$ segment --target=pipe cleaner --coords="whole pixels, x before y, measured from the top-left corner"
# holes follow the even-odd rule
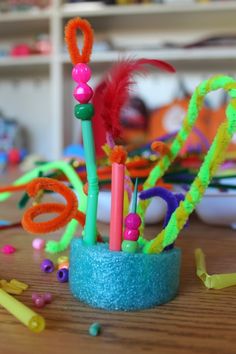
[[[36,197],[40,190],[49,190],[61,194],[66,200],[67,204],[53,203],[37,204],[27,210],[24,214],[22,220],[22,225],[24,229],[31,233],[38,234],[48,233],[55,231],[60,228],[66,226],[72,219],[76,219],[84,227],[85,219],[85,214],[78,210],[78,201],[76,195],[67,187],[62,183],[52,179],[48,178],[37,178],[30,182],[27,186],[26,191],[30,197]],[[34,222],[34,218],[42,214],[46,214],[47,213],[59,213],[59,215],[53,219],[45,222]]]
[[[222,123],[219,128],[214,140],[206,156],[197,176],[193,182],[188,193],[186,195],[184,201],[181,201],[179,206],[172,215],[166,227],[152,240],[146,243],[143,250],[146,253],[159,253],[164,248],[174,242],[180,231],[184,226],[189,216],[200,201],[213,176],[216,172],[219,165],[223,160],[227,148],[236,130],[236,81],[228,76],[216,76],[201,83],[194,92],[189,104],[187,115],[184,120],[183,125],[176,138],[170,148],[171,154],[164,156],[153,170],[144,185],[145,190],[151,184],[155,183],[157,179],[162,176],[181,148],[198,116],[201,108],[203,104],[204,98],[208,92],[222,88],[228,92],[231,99],[228,104],[226,111],[226,122]],[[139,206],[139,210],[143,216],[144,211],[147,204],[143,207],[142,201]]]
[[[25,185],[32,180],[37,177],[40,172],[46,173],[52,170],[58,170],[63,172],[70,182],[72,186],[78,195],[80,200],[79,209],[82,212],[86,212],[87,198],[83,191],[83,185],[79,177],[71,165],[63,161],[55,161],[40,166],[22,176],[13,183],[13,186]],[[78,223],[76,219],[71,220],[66,229],[60,240],[58,241],[51,240],[47,242],[46,247],[46,251],[50,253],[55,253],[60,252],[66,249],[69,245],[77,229]],[[1,202],[9,198],[11,195],[10,191],[5,191],[3,187],[0,191],[0,202]],[[20,186],[18,190],[22,190]]]

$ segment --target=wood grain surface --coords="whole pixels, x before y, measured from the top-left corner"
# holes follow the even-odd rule
[[[231,354],[236,353],[235,331],[236,319],[236,287],[220,290],[207,290],[196,276],[193,253],[195,248],[200,247],[206,252],[208,273],[236,272],[236,232],[228,228],[208,226],[200,222],[194,215],[187,230],[182,232],[177,244],[183,251],[180,293],[175,300],[165,305],[150,310],[130,313],[112,313],[90,308],[74,299],[70,293],[67,284],[61,284],[56,281],[56,273],[44,274],[39,269],[40,262],[48,255],[33,250],[31,245],[33,236],[28,234],[21,229],[0,232],[0,247],[7,243],[13,244],[17,249],[16,254],[7,256],[0,253],[0,278],[9,279],[16,278],[29,284],[29,289],[17,297],[26,305],[32,308],[31,293],[50,291],[54,298],[52,303],[46,307],[37,311],[44,316],[46,323],[45,331],[37,335],[32,333],[12,316],[0,307],[0,354],[37,354],[59,353],[72,354],[99,354],[134,353],[187,354],[200,353],[215,354],[220,353]],[[6,219],[12,221],[19,221],[22,213],[17,208],[17,202],[22,194],[18,194],[0,205],[0,219]],[[89,325],[95,321],[100,323],[102,327],[102,334],[97,337],[89,337],[88,332]],[[157,233],[159,227],[148,227],[145,232],[151,237]],[[0,184],[13,180],[13,174],[5,177],[0,177]],[[47,239],[57,239],[61,232],[46,236]],[[107,233],[108,225],[100,225],[100,229]]]

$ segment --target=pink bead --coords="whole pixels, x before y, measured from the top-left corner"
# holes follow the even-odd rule
[[[5,245],[1,248],[2,253],[7,254],[11,254],[15,252],[16,250],[16,248],[9,244]]]
[[[91,70],[88,65],[87,65],[83,63],[78,63],[80,64],[75,65],[72,71],[72,79],[76,82],[81,83],[79,82],[86,83],[90,80],[91,76]]]
[[[39,296],[39,297],[35,299],[34,303],[37,308],[43,308],[45,305],[45,301],[43,297],[41,296]]]
[[[44,249],[45,245],[45,240],[40,238],[35,238],[32,243],[32,247],[36,250],[40,250]]]
[[[40,297],[41,296],[37,293],[32,293],[32,297],[31,295],[33,302],[36,302],[34,301]]]
[[[43,293],[43,298],[46,304],[48,304],[52,302],[52,294],[50,293],[45,293],[44,295]]]
[[[125,226],[129,229],[135,230],[138,229],[141,224],[141,219],[139,215],[135,213],[131,213],[127,215],[125,219]]]
[[[132,229],[125,229],[124,234],[124,239],[126,240],[133,241],[137,241],[139,236],[139,230],[137,229],[138,230]]]
[[[93,91],[92,88],[85,83],[79,83],[79,84],[74,90],[73,95],[75,99],[79,102],[83,104],[83,103],[87,103],[91,99],[93,95]]]

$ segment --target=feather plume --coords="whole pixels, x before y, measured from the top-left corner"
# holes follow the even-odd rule
[[[115,139],[121,135],[120,114],[121,109],[128,100],[131,89],[134,83],[133,75],[136,73],[145,73],[146,71],[145,65],[148,64],[168,72],[175,72],[175,69],[169,64],[163,61],[152,59],[139,59],[137,60],[127,59],[121,61],[114,65],[103,81],[99,85],[95,91],[93,102],[95,109],[95,118],[101,122],[101,118],[105,126],[106,131]]]

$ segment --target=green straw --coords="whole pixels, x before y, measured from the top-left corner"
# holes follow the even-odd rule
[[[138,178],[136,178],[135,183],[135,185],[133,195],[132,202],[131,213],[136,213],[137,204],[138,192]]]
[[[86,215],[86,219],[83,238],[85,243],[89,245],[94,245],[97,239],[96,224],[97,216],[98,194],[99,190],[98,183],[97,170],[95,158],[95,152],[93,134],[92,128],[92,124],[91,120],[82,120],[82,132],[83,140],[85,155],[86,167],[88,183],[88,197]]]

